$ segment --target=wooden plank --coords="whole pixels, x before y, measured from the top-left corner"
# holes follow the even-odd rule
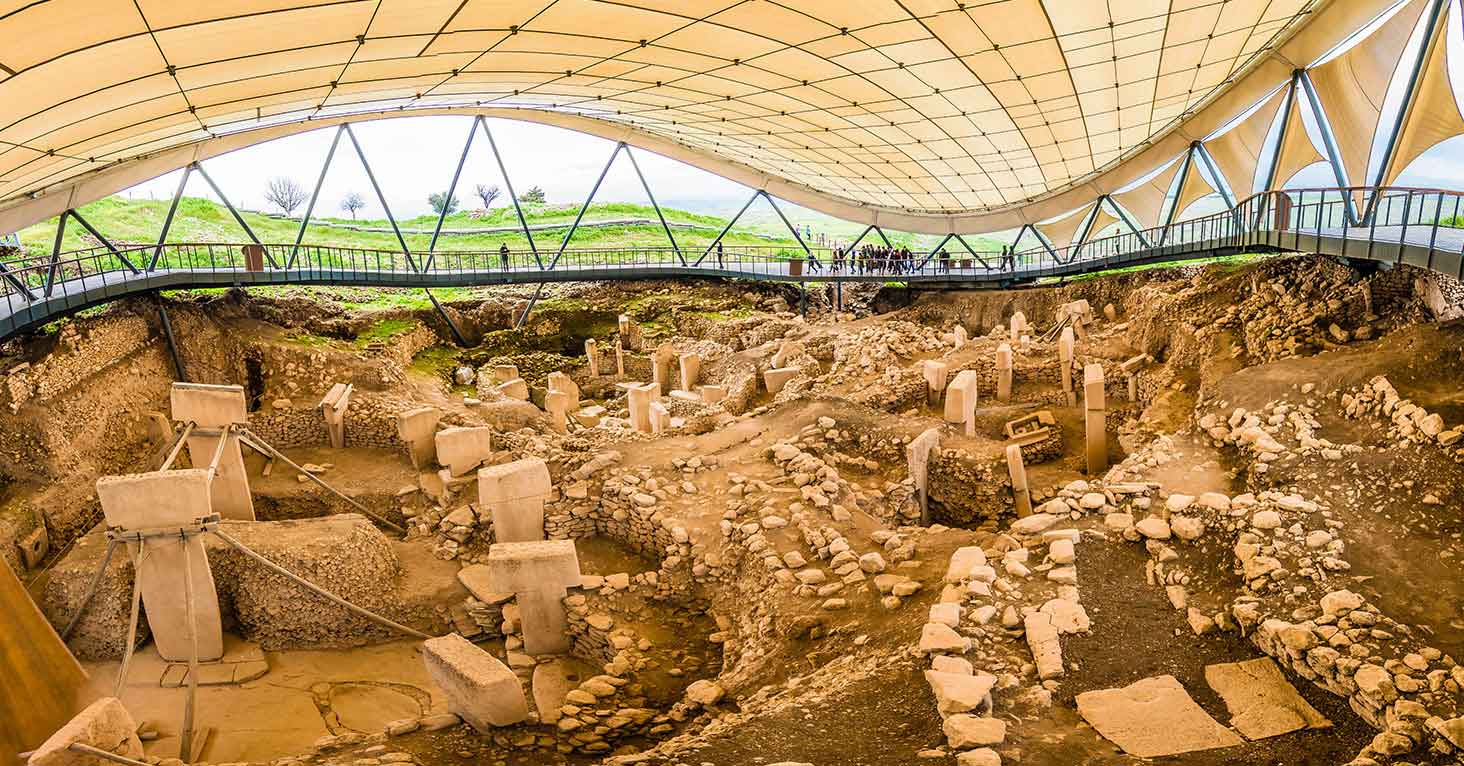
[[[87,675],[39,609],[7,562],[0,558],[0,615],[4,615],[4,628],[0,632],[0,677],[5,691],[0,694],[0,764],[16,764],[18,754],[35,748],[80,711],[78,696]]]

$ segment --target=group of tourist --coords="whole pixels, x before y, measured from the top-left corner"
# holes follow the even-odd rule
[[[903,274],[914,273],[920,266],[914,255],[908,248],[868,244],[856,249],[838,247],[834,248],[832,268],[835,273],[844,272],[862,274]]]

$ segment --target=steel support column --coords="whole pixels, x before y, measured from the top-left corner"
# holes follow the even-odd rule
[[[48,265],[47,276],[45,280],[43,293],[46,298],[50,298],[53,294],[54,286],[59,266],[59,258],[62,242],[66,228],[66,222],[72,211],[68,209],[60,214],[54,240],[52,254]]]
[[[1292,107],[1295,101],[1299,77],[1294,71],[1281,110],[1281,121],[1275,146],[1271,152],[1265,182],[1262,188],[1263,193],[1275,191],[1276,176],[1279,171],[1279,161],[1290,127]],[[1267,212],[1268,204],[1275,196],[1267,196],[1264,203],[1258,207],[1256,224],[1259,226]]]
[[[545,282],[539,282],[535,292],[523,311],[516,320],[514,325],[515,329],[521,329],[524,325],[532,310],[541,296]]]
[[[571,227],[562,241],[555,255],[545,269],[553,269],[564,253],[573,235],[577,229],[614,161],[620,152],[626,145],[622,143],[618,143],[589,193],[584,203],[578,213]]]
[[[323,164],[316,184],[300,226],[297,236],[285,268],[288,269],[293,268],[298,252],[318,198],[343,132],[345,132],[347,125],[343,123],[336,131]]]
[[[179,183],[171,202],[162,227],[154,253],[147,266],[147,271],[151,272],[155,269],[161,257],[162,250],[181,200],[184,191],[191,174],[193,166],[189,165],[184,167]]]
[[[436,298],[430,291],[430,289],[424,288],[424,291],[438,314],[444,321],[458,346],[467,348],[468,344],[460,330]]]
[[[478,116],[477,121],[482,127],[498,166],[519,221],[527,239],[529,246],[537,265],[542,270],[544,266],[523,212],[520,202],[515,192],[491,131],[487,126],[485,118]]]
[[[978,252],[965,241],[963,235],[957,234],[953,236],[972,256],[977,261],[981,263],[984,270],[991,270],[990,264],[981,257]]]
[[[178,382],[189,382],[184,364],[179,353],[173,329],[165,303],[160,294],[155,293],[155,297],[159,311],[160,321],[172,362],[173,362]]]
[[[36,299],[34,292],[20,279],[7,268],[4,262],[0,262],[0,275],[20,292],[26,296],[27,302],[34,302]]]
[[[641,171],[630,147],[625,144],[625,152],[649,199],[659,219],[677,257],[683,266],[688,265],[686,259],[677,243],[671,230],[655,198],[647,181]]]
[[[413,271],[420,271],[393,215],[386,199],[376,179],[362,148],[354,134],[350,123],[342,124],[342,130],[348,138],[358,157],[367,176],[369,182],[376,194],[403,252],[409,267]],[[448,201],[444,200],[444,210],[447,209]]]
[[[1387,135],[1381,162],[1371,184],[1374,190],[1369,199],[1360,226],[1374,215],[1379,194],[1375,191],[1383,186],[1396,160],[1399,140],[1417,102],[1418,89],[1426,64],[1444,36],[1445,28],[1441,21],[1450,4],[1450,0],[1431,0],[1430,7],[1426,12],[1424,38],[1417,55],[1410,68],[1403,99]]]
[[[1327,116],[1313,84],[1306,70],[1299,70],[1297,77],[1311,109],[1318,128],[1323,137],[1324,147],[1338,187],[1344,189],[1349,186],[1344,164]],[[1344,192],[1343,197],[1344,214],[1353,220],[1357,220],[1350,193]]]
[[[816,264],[822,265],[818,258],[814,255],[797,230],[783,213],[772,197],[764,190],[759,190],[758,194],[768,201],[783,222],[794,236],[796,240],[807,256]]]
[[[725,227],[709,245],[703,253],[692,265],[699,266],[704,260],[721,241],[730,230],[756,199],[760,196],[761,191],[754,193],[739,211],[730,219]]]
[[[70,215],[89,233],[100,242],[119,260],[124,264],[131,273],[136,274],[141,273],[111,242],[96,229],[77,211],[71,209]]]
[[[229,211],[236,222],[242,228],[253,243],[263,248],[263,244],[239,212],[204,168],[201,163],[193,163],[192,167],[205,181]],[[267,247],[264,251],[266,257],[273,268],[279,268],[279,265]]]
[[[1208,171],[1210,177],[1213,181],[1217,191],[1228,208],[1234,209],[1238,204],[1232,190],[1229,189],[1227,183],[1215,164],[1207,149],[1201,142],[1195,150],[1196,156],[1198,156]]]
[[[428,256],[423,270],[430,270],[435,262],[435,248],[448,211],[447,200],[451,199],[459,182],[461,174],[478,128],[477,122],[482,117],[476,117],[472,122],[464,147],[448,188],[445,193],[443,206],[441,210],[430,242]]]
[[[1176,179],[1176,184],[1174,188],[1174,196],[1170,202],[1168,210],[1164,214],[1159,236],[1158,245],[1162,247],[1167,241],[1170,230],[1179,213],[1181,198],[1190,174],[1193,169],[1193,161],[1196,143],[1192,143],[1186,153]]]

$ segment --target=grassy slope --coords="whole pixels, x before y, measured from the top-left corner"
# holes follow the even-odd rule
[[[168,200],[133,200],[111,197],[84,206],[80,213],[115,244],[155,242],[167,212]],[[184,197],[168,236],[169,242],[245,242],[248,238],[223,206],[202,198]],[[667,246],[666,236],[658,224],[579,229],[571,243],[574,248],[652,246]],[[392,232],[364,232],[329,226],[312,226],[306,231],[305,243],[391,250],[400,249]],[[496,250],[503,242],[515,249],[527,249],[527,242],[521,232],[445,234],[438,241],[438,250]],[[673,229],[679,244],[688,249],[709,244],[725,220],[666,208],[667,220],[700,224],[706,229]],[[242,216],[260,239],[267,243],[293,243],[300,227],[298,221],[245,211]],[[445,230],[518,226],[512,207],[492,209],[486,217],[473,218],[462,211],[449,216],[444,225]],[[593,204],[585,221],[631,218],[655,219],[654,208],[621,203]],[[56,227],[55,217],[22,230],[19,237],[30,255],[50,254]],[[530,225],[571,222],[578,211],[576,206],[531,206],[524,211]],[[770,239],[736,228],[724,240],[728,245],[796,247],[790,236]],[[80,225],[69,223],[62,251],[92,246]],[[558,247],[568,229],[534,232],[534,241],[541,249]],[[322,218],[327,222],[390,229],[387,220]],[[400,221],[401,228],[431,230],[437,222],[434,216],[423,216]],[[427,250],[431,234],[405,234],[408,245],[414,250]]]

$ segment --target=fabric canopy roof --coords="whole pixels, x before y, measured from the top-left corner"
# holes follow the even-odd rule
[[[0,202],[141,156],[261,127],[387,110],[500,109],[569,114],[633,129],[700,156],[721,159],[850,204],[932,214],[969,213],[1019,204],[1077,184],[1146,146],[1233,83],[1241,71],[1294,34],[1322,0],[1001,0],[963,3],[950,0],[102,0],[0,0]]]

